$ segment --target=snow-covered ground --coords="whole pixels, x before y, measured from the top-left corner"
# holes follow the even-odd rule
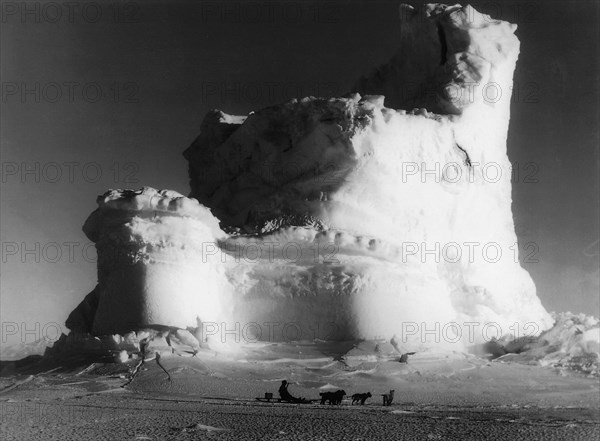
[[[346,348],[346,356],[339,356],[340,347],[326,343],[305,345],[276,343],[248,348],[245,354],[234,358],[203,349],[193,356],[177,344],[175,355],[164,340],[157,339],[143,365],[138,357],[122,364],[77,360],[64,356],[53,363],[2,363],[0,379],[0,406],[2,410],[2,437],[7,440],[28,439],[100,439],[179,440],[208,436],[223,439],[384,439],[459,439],[463,440],[498,439],[596,439],[600,432],[600,387],[598,380],[574,371],[503,361],[489,361],[479,357],[457,353],[425,352],[408,356],[407,363],[400,363],[391,344],[384,342],[367,342]],[[318,400],[320,392],[342,389],[348,394],[339,406],[308,404],[262,403],[254,400],[268,392],[275,395],[283,378],[292,383],[288,388],[293,395]],[[372,393],[364,406],[352,406],[349,398],[353,393]],[[381,395],[393,389],[396,393],[392,405],[384,408]]]
[[[513,339],[506,337],[478,349],[490,351],[486,356],[454,351],[428,349],[412,354],[403,354],[397,341],[374,340],[358,342],[311,341],[299,342],[259,342],[241,345],[243,350],[225,353],[198,346],[191,332],[171,329],[141,331],[123,336],[83,337],[63,337],[45,357],[0,363],[0,399],[3,439],[107,439],[189,439],[208,434],[225,439],[337,439],[343,434],[358,439],[526,439],[595,439],[600,432],[600,384],[598,380],[598,319],[582,315],[558,314],[555,326],[537,338]],[[268,392],[275,396],[283,378],[292,383],[289,389],[293,395],[318,401],[320,392],[343,389],[347,394],[341,405],[260,403],[254,399]],[[369,392],[373,394],[364,407],[351,405],[350,395]],[[382,407],[382,394],[395,390],[393,406]],[[143,364],[140,341],[148,343]]]

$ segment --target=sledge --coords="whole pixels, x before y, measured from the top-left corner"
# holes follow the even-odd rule
[[[281,398],[275,398],[273,397],[273,393],[265,393],[265,397],[256,397],[256,400],[262,402],[282,403],[301,404],[311,404],[321,400],[313,400],[301,399],[294,401],[285,400]]]

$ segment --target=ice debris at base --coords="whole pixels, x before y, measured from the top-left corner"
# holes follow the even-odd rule
[[[573,314],[568,312],[552,314],[555,321],[554,326],[536,337],[523,337],[515,339],[508,337],[493,343],[497,354],[506,353],[495,359],[498,361],[536,364],[553,367],[562,370],[566,369],[594,376],[599,376],[600,341],[600,322],[598,318],[581,314]]]
[[[483,345],[488,352],[475,355],[466,352],[449,351],[439,347],[430,347],[411,356],[406,362],[409,366],[425,363],[437,364],[455,360],[493,359],[494,362],[526,364],[555,369],[562,374],[576,373],[594,377],[600,376],[599,366],[600,348],[600,319],[582,314],[552,313],[556,321],[553,327],[537,336],[515,338],[512,334]],[[198,330],[164,329],[146,329],[124,335],[107,335],[96,337],[89,334],[72,333],[61,337],[52,347],[46,350],[46,357],[60,359],[75,357],[124,363],[145,357],[148,362],[156,352],[165,357],[208,357],[212,359],[217,354],[198,341]],[[340,345],[327,346],[323,341],[321,348],[316,341],[307,359],[301,346],[293,343],[285,343],[265,345],[260,342],[244,345],[233,357],[220,353],[220,360],[241,361],[251,359],[255,362],[305,365],[343,361],[343,366],[352,370],[343,374],[348,376],[376,374],[376,366],[400,362],[403,352],[402,347],[385,340],[367,340],[359,342],[345,342],[346,350]],[[326,384],[319,387],[326,389],[337,389],[334,385]],[[340,350],[337,354],[331,352],[331,348]]]
[[[69,328],[94,335],[123,334],[142,329],[196,329],[198,341],[216,351],[234,351],[256,342],[379,340],[401,342],[404,353],[439,347],[458,352],[511,332],[523,335],[533,323],[539,333],[554,323],[540,302],[530,275],[518,263],[518,246],[511,209],[511,166],[506,150],[513,73],[519,51],[516,26],[479,13],[470,6],[427,5],[419,9],[404,7],[399,53],[375,73],[360,80],[347,96],[335,98],[306,97],[252,112],[247,116],[232,116],[215,109],[203,121],[200,135],[184,153],[189,165],[191,198],[169,190],[112,190],[98,198],[98,209],[86,220],[84,231],[98,249],[98,286],[69,317]],[[406,97],[405,85],[413,83],[419,86]]]

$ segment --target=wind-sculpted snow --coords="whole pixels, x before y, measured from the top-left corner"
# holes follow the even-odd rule
[[[189,163],[191,198],[167,191],[110,191],[98,199],[99,206],[83,229],[96,244],[100,255],[98,269],[98,306],[92,329],[95,334],[122,332],[153,326],[194,328],[200,342],[222,350],[259,341],[387,339],[406,352],[439,346],[462,350],[506,334],[537,335],[554,322],[539,301],[531,276],[521,268],[511,209],[511,171],[506,146],[513,72],[519,51],[514,25],[484,16],[469,6],[429,5],[417,11],[405,6],[399,53],[375,73],[360,80],[348,96],[336,98],[303,98],[252,112],[247,116],[232,116],[214,109],[204,119],[199,136],[184,154]],[[435,92],[420,94],[428,86]],[[406,96],[411,84],[418,87]]]

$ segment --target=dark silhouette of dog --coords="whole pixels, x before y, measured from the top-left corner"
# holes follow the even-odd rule
[[[365,393],[357,393],[353,395],[352,396],[352,405],[359,402],[360,400],[360,405],[364,405],[365,401],[373,395],[369,392]]]
[[[394,397],[395,390],[390,390],[388,394],[382,394],[383,400],[383,406],[389,406],[392,404]]]
[[[343,390],[339,390],[335,392],[326,392],[320,393],[321,399],[321,400],[320,404],[324,405],[327,401],[331,405],[338,405],[342,403],[343,398],[346,394],[347,393]]]

